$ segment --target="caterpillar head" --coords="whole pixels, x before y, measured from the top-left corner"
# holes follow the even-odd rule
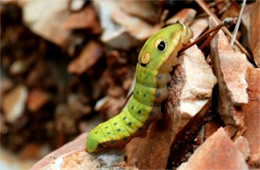
[[[186,26],[182,24],[177,23],[175,24],[174,24],[164,28],[154,35],[147,40],[142,49],[139,55],[138,62],[141,65],[152,70],[159,70],[163,64],[167,61],[168,64],[169,62],[169,68],[166,69],[167,73],[172,66],[176,65],[178,60],[176,56],[178,51],[182,48],[183,45],[187,43],[192,36],[193,35],[191,29]]]

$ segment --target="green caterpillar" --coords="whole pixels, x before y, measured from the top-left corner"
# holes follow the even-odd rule
[[[139,55],[136,70],[136,82],[133,93],[128,102],[121,112],[121,113],[107,121],[100,124],[88,133],[86,147],[88,152],[95,152],[99,150],[103,147],[112,147],[127,143],[131,139],[138,134],[140,130],[161,113],[161,103],[168,97],[167,84],[170,80],[170,72],[174,66],[178,63],[177,54],[180,49],[189,41],[193,34],[190,28],[182,24],[177,23],[164,28],[147,40],[142,49]]]

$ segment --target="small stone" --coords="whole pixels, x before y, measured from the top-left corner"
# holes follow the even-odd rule
[[[3,97],[3,101],[2,105],[7,122],[12,123],[13,123],[20,117],[21,117],[25,108],[25,105],[28,94],[28,91],[26,87],[22,85],[20,85],[18,86]]]
[[[245,55],[239,52],[235,52],[232,47],[231,47],[227,38],[221,30],[220,30],[215,37],[211,42],[211,57],[213,68],[218,79],[219,95],[219,111],[222,118],[225,123],[231,125],[243,127],[244,122],[243,118],[244,116],[242,112],[236,108],[244,104],[248,103],[248,98],[247,89],[248,85],[246,79],[246,73],[248,65],[249,65]],[[209,23],[210,27],[217,25],[216,21],[210,16]]]
[[[219,128],[219,130],[209,137],[193,154],[189,159],[188,162],[182,163],[178,168],[178,170],[182,170],[211,169],[226,169],[247,170],[248,168],[247,163],[246,163],[242,154],[236,146],[232,141],[226,134],[223,128]]]

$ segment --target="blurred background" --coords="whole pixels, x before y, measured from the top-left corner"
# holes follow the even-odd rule
[[[35,162],[53,150],[72,140],[81,133],[87,131],[100,122],[113,116],[119,112],[124,102],[125,97],[132,83],[138,53],[144,41],[152,34],[160,28],[158,22],[163,8],[167,5],[167,1],[105,1],[97,0],[93,1],[85,0],[6,0],[0,1],[1,29],[1,86],[0,90],[1,104],[0,134],[1,138],[0,169],[27,169]]]

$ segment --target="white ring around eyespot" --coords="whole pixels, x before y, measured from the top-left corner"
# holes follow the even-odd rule
[[[163,52],[167,49],[167,42],[164,38],[160,38],[156,40],[154,46],[155,44],[155,47],[158,51]],[[163,51],[159,50],[157,47],[162,40],[165,44],[165,47]]]

